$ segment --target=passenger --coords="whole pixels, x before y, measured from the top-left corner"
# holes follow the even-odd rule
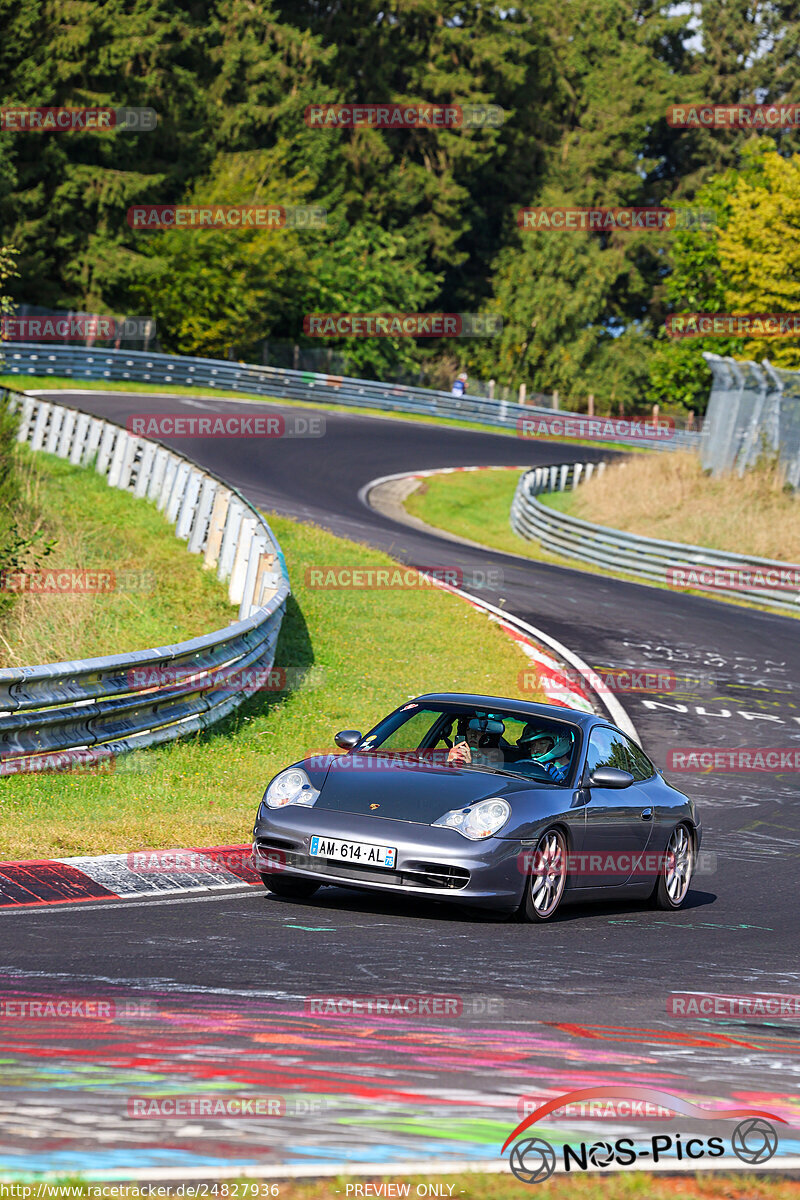
[[[460,721],[458,735],[465,739],[456,741],[448,753],[447,762],[451,765],[471,765],[501,768],[506,761],[504,752],[500,745],[500,741],[505,728],[501,720],[487,718],[477,718],[470,720],[465,731]]]

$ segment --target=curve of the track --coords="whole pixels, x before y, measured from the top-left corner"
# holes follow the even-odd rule
[[[315,522],[344,537],[371,543],[416,566],[453,565],[478,578],[491,566],[502,571],[503,588],[483,590],[486,598],[545,630],[575,650],[592,665],[655,666],[710,679],[709,686],[684,693],[630,697],[624,702],[646,745],[661,766],[670,748],[688,746],[792,745],[800,741],[800,642],[796,621],[703,599],[458,546],[398,524],[362,505],[358,490],[374,477],[440,466],[539,464],[600,457],[599,450],[531,441],[434,425],[326,411],[323,437],[288,439],[163,439],[231,481],[263,509]],[[738,964],[745,952],[754,969],[777,983],[797,962],[786,943],[795,912],[798,850],[797,787],[792,777],[712,775],[683,778],[702,804],[706,849],[718,853],[718,873],[697,882],[705,901],[676,920],[702,926],[681,947],[682,971],[691,960],[705,973],[727,953]],[[85,392],[64,394],[63,401],[121,422],[134,413],[180,411],[190,416],[216,411],[252,413],[254,406],[205,398],[181,399]],[[661,949],[652,937],[652,919],[643,916],[629,927],[625,940],[645,973],[663,982]]]
[[[329,992],[487,992],[539,1020],[574,1023],[569,1028],[627,1027],[680,1028],[665,1016],[669,991],[797,992],[796,904],[799,831],[796,776],[711,774],[683,778],[702,806],[704,848],[717,854],[717,871],[697,879],[687,908],[669,916],[630,903],[566,909],[561,919],[537,930],[464,916],[446,908],[325,888],[306,905],[289,905],[253,891],[217,898],[9,913],[2,921],[6,979],[37,980],[40,988],[87,987],[99,980],[118,987],[214,990],[215,995],[301,996]],[[547,631],[595,666],[657,667],[709,680],[705,685],[624,700],[646,748],[661,766],[670,747],[792,746],[800,740],[800,628],[791,619],[457,545],[396,523],[361,504],[358,489],[377,476],[445,466],[538,464],[599,457],[599,451],[411,422],[328,411],[325,436],[313,439],[164,439],[234,484],[263,509],[319,524],[344,537],[372,544],[415,566],[452,565],[473,573],[500,571],[503,585],[483,591],[486,599]],[[245,402],[77,391],[61,394],[65,403],[122,422],[133,413],[253,411]],[[700,1071],[706,1085],[727,1093],[765,1081],[752,1053],[746,1066],[729,1053]]]

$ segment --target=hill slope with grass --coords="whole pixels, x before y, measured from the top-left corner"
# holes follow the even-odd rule
[[[77,467],[53,455],[30,451],[24,446],[15,450],[15,470],[19,493],[15,506],[17,524],[25,537],[34,537],[33,563],[23,557],[22,566],[40,572],[26,578],[17,571],[6,578],[5,600],[14,602],[0,612],[0,667],[24,666],[145,649],[196,637],[227,625],[238,613],[229,603],[225,586],[203,568],[201,556],[189,554],[156,504],[108,486],[104,478],[89,469]],[[53,549],[42,557],[41,549],[49,544]]]
[[[784,485],[783,475],[775,464],[764,464],[740,477],[732,472],[713,478],[704,472],[697,454],[681,451],[610,463],[605,472],[570,493],[566,511],[577,517],[649,537],[683,542],[746,555],[800,563],[800,499]]]

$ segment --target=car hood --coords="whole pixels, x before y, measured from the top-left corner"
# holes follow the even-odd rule
[[[485,798],[499,796],[511,800],[516,793],[524,793],[529,797],[552,789],[539,789],[529,781],[467,768],[448,766],[438,767],[397,762],[385,756],[360,753],[355,759],[348,755],[338,755],[322,760],[309,760],[296,764],[306,770],[312,783],[321,792],[314,808],[420,823],[431,824],[451,809],[462,808]]]

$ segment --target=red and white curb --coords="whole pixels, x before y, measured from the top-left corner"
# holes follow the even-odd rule
[[[218,891],[260,882],[260,877],[251,865],[251,850],[249,844],[194,849],[142,850],[124,854],[0,863],[0,908],[49,905],[84,901],[126,899],[150,895],[166,895],[187,892]]]

